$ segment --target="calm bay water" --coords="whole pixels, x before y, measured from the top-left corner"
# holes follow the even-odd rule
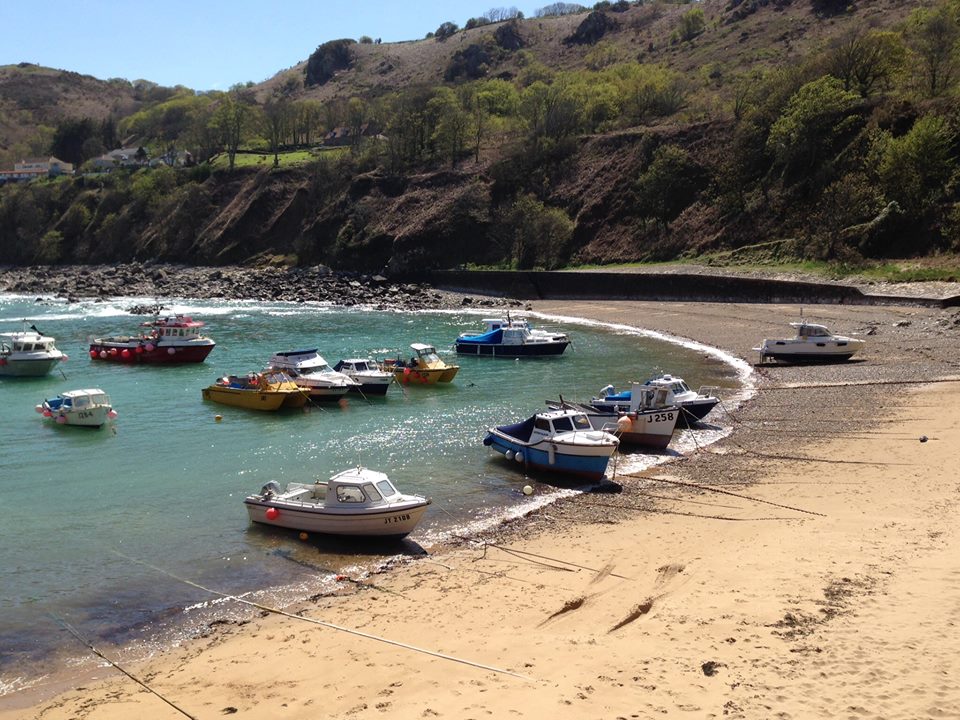
[[[204,364],[178,367],[130,366],[92,361],[85,352],[91,336],[131,333],[144,318],[130,315],[125,309],[155,299],[129,298],[77,303],[0,294],[0,331],[18,330],[23,317],[54,338],[71,359],[46,379],[0,379],[3,408],[0,460],[0,695],[16,691],[85,650],[57,622],[60,617],[100,645],[116,644],[115,653],[141,653],[195,629],[211,617],[243,612],[160,572],[157,568],[228,593],[249,593],[262,601],[284,603],[335,587],[335,574],[347,567],[372,565],[394,554],[419,554],[452,536],[476,532],[567,491],[539,483],[532,499],[520,492],[528,482],[521,470],[480,444],[486,427],[524,419],[551,398],[587,399],[609,382],[619,387],[661,371],[683,376],[691,385],[719,385],[726,400],[735,394],[742,371],[719,355],[573,319],[534,321],[569,332],[574,345],[563,357],[519,361],[455,356],[451,345],[458,332],[480,329],[480,315],[461,313],[397,313],[306,304],[167,300],[167,310],[192,314],[219,344]],[[411,341],[435,344],[445,360],[462,365],[451,386],[392,388],[384,399],[350,398],[347,403],[274,414],[240,410],[201,401],[200,390],[220,375],[259,370],[274,351],[317,347],[332,366],[342,357],[409,357]],[[270,481],[311,481],[359,463],[387,472],[403,490],[431,496],[435,504],[409,539],[388,545],[316,538],[302,543],[295,534],[250,527],[241,498]],[[97,386],[109,392],[119,415],[113,429],[66,428],[42,421],[33,406],[65,390]],[[621,458],[620,469],[652,463],[643,455]],[[698,430],[699,445],[725,431]],[[693,440],[681,438],[672,447],[693,448]]]

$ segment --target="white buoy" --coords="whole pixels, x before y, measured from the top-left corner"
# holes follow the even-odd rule
[[[519,463],[523,463],[524,459],[523,453],[518,451],[515,455],[514,459]]]
[[[515,454],[513,450],[506,450],[504,454],[506,458],[506,459],[510,460],[513,459]]]
[[[524,495],[528,496],[532,495],[534,490],[533,490],[532,486],[528,485],[525,485],[522,490]]]

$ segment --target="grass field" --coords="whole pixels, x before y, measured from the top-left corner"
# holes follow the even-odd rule
[[[319,157],[334,158],[338,157],[345,152],[350,152],[348,147],[336,147],[314,151],[301,150],[289,152],[282,152],[278,154],[279,167],[289,168],[306,164],[315,160]],[[263,167],[268,168],[273,167],[274,155],[268,152],[261,153],[255,152],[238,152],[235,157],[235,167],[239,168],[246,167]],[[215,158],[212,164],[215,169],[224,169],[228,167],[228,156],[224,153]]]

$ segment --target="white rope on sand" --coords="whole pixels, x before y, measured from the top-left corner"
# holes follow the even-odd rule
[[[511,671],[419,647],[317,619],[298,615],[265,605],[227,593],[223,593],[177,575],[164,569],[113,550],[115,554],[132,562],[140,564],[202,591],[254,607],[263,611],[297,620],[306,622],[349,634],[380,642],[434,657],[517,678],[530,681],[530,677]]]

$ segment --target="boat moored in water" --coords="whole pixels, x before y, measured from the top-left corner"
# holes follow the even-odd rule
[[[421,384],[428,385],[451,382],[459,370],[459,366],[446,364],[439,356],[434,346],[420,343],[414,343],[410,345],[415,354],[407,362],[398,357],[396,360],[388,359],[383,362],[381,367],[384,371],[392,372],[399,382],[412,385]]]
[[[21,331],[0,334],[0,376],[23,377],[41,377],[49,374],[57,364],[67,359],[67,355],[55,347],[55,338],[41,334],[34,325]]]
[[[173,316],[155,319],[140,326],[146,329],[136,335],[98,338],[91,342],[89,352],[91,359],[126,363],[179,364],[203,362],[216,345],[214,341],[199,332],[204,323],[189,316],[177,314]]]
[[[593,428],[585,413],[577,409],[565,407],[535,414],[523,422],[490,428],[482,443],[515,461],[525,469],[531,467],[590,480],[599,480],[604,476],[609,459],[620,444],[618,438],[608,432]]]
[[[266,484],[258,494],[247,496],[244,501],[252,522],[303,531],[334,535],[400,537],[406,536],[414,529],[431,503],[430,499],[417,495],[402,494],[385,473],[359,466],[333,475],[329,480],[310,483],[291,483],[283,490],[276,481]]]
[[[864,347],[864,341],[856,338],[834,335],[823,325],[802,321],[789,324],[796,330],[795,338],[765,339],[761,346],[753,349],[759,352],[761,363],[771,360],[798,363],[825,363],[846,361]]]
[[[455,341],[456,351],[460,354],[510,358],[534,356],[549,356],[562,354],[570,342],[566,334],[550,332],[532,328],[525,318],[511,318],[509,313],[506,318],[484,319],[485,329],[479,334],[461,333]]]
[[[275,411],[281,408],[302,408],[309,398],[307,393],[285,374],[281,372],[265,372],[263,373],[250,373],[245,376],[227,376],[220,378],[213,384],[201,391],[203,399],[235,407],[266,411]]]
[[[113,408],[110,398],[102,389],[95,388],[67,391],[60,394],[54,398],[46,399],[34,408],[45,418],[60,425],[81,426],[98,428],[117,417],[118,413]]]
[[[311,399],[318,400],[336,400],[341,398],[350,390],[359,387],[358,383],[346,375],[331,368],[325,359],[319,354],[317,349],[276,352],[269,360],[269,368],[284,372],[299,386],[308,392]]]
[[[385,395],[394,378],[393,373],[382,371],[374,360],[363,358],[342,359],[334,366],[334,370],[345,375],[354,381],[357,385],[350,387],[349,391],[369,395]]]

